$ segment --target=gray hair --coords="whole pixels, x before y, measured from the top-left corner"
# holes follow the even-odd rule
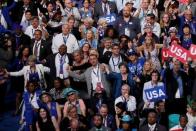
[[[36,62],[36,60],[37,60],[35,55],[30,55],[28,58],[28,62],[31,61]]]

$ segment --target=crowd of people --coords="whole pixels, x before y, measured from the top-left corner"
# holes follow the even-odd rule
[[[196,79],[195,75],[196,61],[195,56],[189,57],[184,61],[178,58],[182,52],[178,51],[177,56],[170,54],[166,59],[162,50],[170,50],[172,44],[189,51],[196,43],[196,4],[195,0],[14,0],[6,1],[0,0],[0,106],[1,104],[0,113],[3,113],[4,102],[6,94],[10,89],[16,91],[16,108],[15,115],[20,115],[20,131],[106,131],[196,131]],[[195,47],[191,50],[195,54]]]

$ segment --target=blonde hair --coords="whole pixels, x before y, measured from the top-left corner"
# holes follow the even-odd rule
[[[97,49],[93,49],[95,48],[89,50],[89,57],[92,56],[96,56],[98,58],[99,57],[99,53],[98,53]]]
[[[160,25],[161,28],[165,27],[164,26],[163,17],[166,15],[168,15],[169,20],[168,23],[170,23],[170,18],[168,13],[166,12],[165,12],[161,14]]]
[[[101,26],[105,26],[103,25],[107,26],[107,24],[108,24],[106,19],[102,18],[101,17],[98,21],[98,25]]]
[[[31,61],[36,62],[36,60],[37,60],[35,55],[30,55],[28,58],[28,62]]]
[[[67,114],[69,114],[72,109],[75,108],[76,108],[76,112],[77,111],[77,107],[75,105],[71,104],[69,104],[69,106],[67,108]]]
[[[92,18],[88,17],[83,20],[85,23],[85,21],[89,22],[90,25],[92,25],[94,21]]]
[[[92,41],[95,37],[93,30],[89,29],[88,29],[85,34],[85,35],[87,39],[87,32],[91,32],[92,34]]]
[[[154,70],[154,66],[151,60],[149,59],[145,61],[143,68],[143,75],[145,75],[149,73],[152,74],[150,73]],[[151,68],[148,72],[146,71],[145,66],[146,63],[149,63]]]

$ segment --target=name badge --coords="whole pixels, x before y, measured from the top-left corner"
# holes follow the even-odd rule
[[[127,28],[125,28],[125,35],[130,36],[130,30]]]
[[[63,74],[61,74],[59,75],[60,79],[63,79],[64,78]]]
[[[101,82],[97,82],[96,86],[96,90],[95,88],[96,92],[98,92],[105,90],[104,89],[103,84]]]

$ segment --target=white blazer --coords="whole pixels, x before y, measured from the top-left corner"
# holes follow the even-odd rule
[[[74,35],[70,33],[66,36],[67,38],[67,39],[66,43],[64,43],[63,36],[63,34],[61,33],[53,37],[52,43],[52,47],[51,47],[53,54],[58,53],[58,50],[61,45],[64,44],[68,47],[67,48],[67,53],[73,53],[74,51],[79,49],[79,46],[77,40]]]
[[[30,70],[30,66],[28,64],[26,67],[25,65],[22,69],[22,70],[15,72],[10,72],[10,76],[20,76],[24,75],[24,84],[25,86],[23,87],[26,87],[27,82],[29,79]],[[46,84],[44,74],[45,72],[48,73],[50,72],[50,68],[46,67],[41,64],[36,64],[36,70],[38,73],[40,80],[44,80],[44,84],[46,88],[47,87]]]

